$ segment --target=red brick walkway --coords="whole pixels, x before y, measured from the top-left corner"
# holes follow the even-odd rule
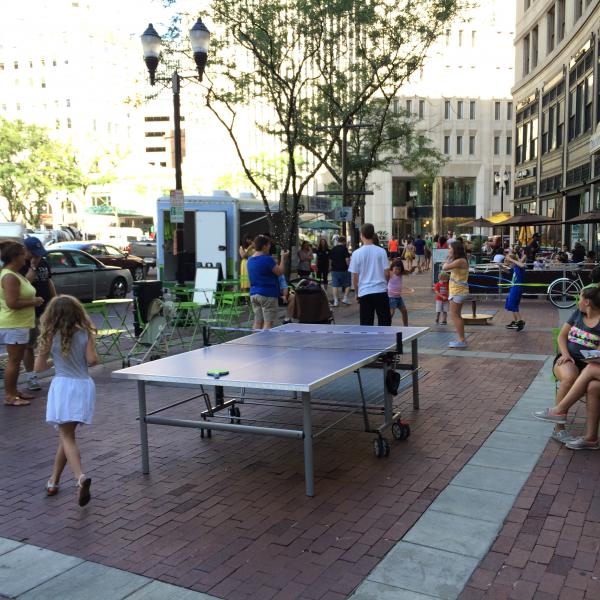
[[[136,414],[137,404],[134,385],[114,382],[102,368],[97,375],[98,399],[95,426],[81,431],[83,461],[94,481],[92,503],[83,511],[74,505],[74,490],[66,479],[59,496],[47,500],[42,491],[50,470],[56,441],[54,431],[43,423],[44,400],[37,400],[27,409],[0,407],[0,438],[2,478],[0,489],[0,536],[16,539],[229,599],[267,598],[338,599],[346,597],[404,534],[479,447],[523,393],[542,364],[535,362],[430,356],[422,359],[426,374],[421,381],[421,411],[413,413],[408,393],[400,398],[414,433],[408,441],[395,443],[388,460],[375,460],[371,450],[372,436],[360,432],[360,419],[349,422],[353,431],[337,431],[321,439],[315,448],[316,498],[305,498],[301,446],[296,442],[273,438],[216,433],[211,440],[201,440],[197,431],[170,428],[150,427],[151,475],[141,475]],[[491,328],[473,333],[473,348],[516,353],[514,332]],[[539,466],[524,494],[543,484],[556,486],[557,506],[566,506],[551,464]],[[550,333],[531,332],[518,339],[538,353],[549,351]],[[148,395],[151,409],[183,396],[185,392],[154,387]],[[258,412],[282,420],[282,410],[259,408]],[[508,523],[515,540],[522,523]],[[505,560],[497,547],[489,560]],[[528,523],[523,507],[510,514],[519,516]],[[187,404],[181,414],[193,416],[195,410]],[[564,527],[582,527],[569,521],[566,511]],[[572,480],[566,477],[563,485],[573,488]],[[425,287],[423,306],[430,301]],[[595,531],[578,540],[582,545]],[[466,593],[480,593],[473,585]],[[493,332],[493,348],[488,347]],[[548,489],[540,497],[551,496]],[[549,482],[537,481],[543,475]]]
[[[600,596],[600,453],[569,450],[550,440],[544,453],[522,491],[491,550],[474,573],[467,587],[461,596],[461,600],[482,599],[549,600],[598,600]],[[580,428],[586,412],[581,404],[578,409],[577,422]]]

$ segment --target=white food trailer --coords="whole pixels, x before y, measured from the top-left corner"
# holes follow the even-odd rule
[[[251,195],[239,198],[232,197],[226,192],[214,192],[212,196],[184,196],[184,228],[183,241],[184,263],[184,277],[186,281],[193,281],[196,267],[210,263],[214,265],[220,264],[224,278],[237,278],[239,271],[239,247],[242,241],[247,235],[252,237],[268,231],[268,224],[263,203]],[[176,280],[177,262],[178,258],[173,252],[176,227],[170,220],[171,201],[169,197],[160,197],[157,203],[157,258],[158,278],[164,281]],[[273,204],[270,210],[277,211],[278,205]]]

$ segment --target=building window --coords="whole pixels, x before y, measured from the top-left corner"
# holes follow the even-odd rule
[[[563,80],[542,95],[542,123],[541,152],[544,154],[562,146],[564,122],[564,109],[565,105],[564,92],[564,81]]]
[[[145,132],[145,137],[164,137],[165,133],[164,131],[152,131],[148,132]]]
[[[495,136],[494,139],[494,155],[499,155],[500,153],[500,138],[499,136]]]
[[[60,121],[61,120],[57,119],[55,121],[55,129],[60,129]]]
[[[516,115],[516,130],[517,134],[516,147],[516,155],[515,162],[517,165],[537,158],[538,130],[538,107],[537,100],[519,110]]]
[[[463,145],[463,140],[462,136],[458,135],[456,139],[456,154],[461,155],[463,150],[462,143]]]
[[[412,100],[408,99],[407,99],[405,104],[406,108],[406,112],[410,115],[412,114]]]
[[[568,107],[568,140],[570,141],[581,135],[592,128],[592,109],[593,83],[593,48],[589,48],[570,69],[569,79],[570,85]]]
[[[170,117],[166,116],[149,116],[144,118],[145,123],[146,122],[168,122]]]
[[[445,34],[445,45],[448,47],[450,44],[451,29],[446,29]]]
[[[530,39],[529,34],[523,38],[523,75],[527,75],[530,70]]]
[[[497,101],[494,104],[494,119],[496,120],[500,120],[501,116],[501,103]]]
[[[395,114],[399,114],[399,100],[398,98],[394,98],[392,104],[392,112]]]
[[[574,22],[575,22],[582,16],[583,10],[583,0],[574,0]]]
[[[470,101],[469,112],[469,117],[472,121],[473,120],[475,119],[476,109],[476,102],[473,100]]]
[[[458,179],[444,178],[443,185],[443,206],[475,206],[475,184],[476,180],[474,178],[464,179]]]
[[[537,67],[538,61],[538,26],[536,26],[532,29],[531,40],[531,68],[534,69]]]
[[[476,46],[476,32],[474,29],[471,33],[471,46],[474,47]]]
[[[458,119],[462,119],[463,117],[463,102],[464,101],[460,100],[457,103],[457,117]]]
[[[474,155],[475,153],[475,136],[473,135],[472,134],[469,138],[469,155]]]
[[[547,37],[547,55],[553,51],[555,44],[555,29],[556,25],[555,20],[555,8],[553,5],[548,12],[546,17]]]
[[[448,100],[446,100],[444,104],[444,118],[446,119],[450,119],[450,101]]]
[[[19,67],[19,65],[18,61],[14,61],[13,66],[16,71]]]
[[[458,43],[459,47],[462,47],[463,37],[463,30],[459,30],[458,35]]]
[[[565,0],[558,0],[557,5],[557,44],[561,42],[564,38],[565,34]]]
[[[507,136],[506,139],[506,153],[507,155],[511,155],[512,153],[512,136]]]
[[[166,147],[147,147],[145,148],[146,152],[164,152],[166,151]]]
[[[0,71],[4,71],[5,67],[4,63],[0,63]]]
[[[66,99],[66,107],[70,108],[71,107],[71,103],[70,99]]]
[[[72,128],[72,123],[71,118],[67,118],[67,128]]]
[[[507,102],[507,120],[512,120],[513,116],[513,103],[511,102]]]
[[[450,153],[450,136],[444,136],[444,154],[449,155]]]
[[[423,100],[419,100],[419,119],[424,119],[425,113],[425,101]]]
[[[44,79],[42,79],[41,83],[41,87],[44,88],[46,88],[46,83]]]

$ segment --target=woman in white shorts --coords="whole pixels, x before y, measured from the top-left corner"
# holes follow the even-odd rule
[[[17,407],[29,405],[33,396],[17,390],[17,382],[21,364],[27,346],[30,331],[35,325],[35,307],[43,304],[43,298],[35,296],[35,289],[29,281],[19,273],[25,264],[26,254],[24,246],[17,242],[11,242],[2,248],[1,258],[4,265],[0,274],[0,344],[5,344],[8,355],[8,360],[4,375],[5,398],[4,405]]]
[[[449,342],[449,347],[454,348],[466,348],[467,344],[465,339],[464,326],[464,321],[462,317],[462,304],[468,299],[469,291],[468,283],[469,267],[467,259],[465,247],[461,242],[451,242],[448,257],[442,268],[445,271],[450,272],[449,289],[449,305],[451,317],[456,329],[458,340]]]

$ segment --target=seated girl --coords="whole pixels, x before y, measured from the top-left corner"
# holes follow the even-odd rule
[[[565,410],[563,402],[567,393],[571,390],[580,374],[587,366],[581,351],[600,348],[600,287],[591,287],[583,290],[578,303],[578,307],[563,326],[558,337],[558,346],[559,352],[554,361],[553,372],[560,384],[556,397],[556,407],[533,412],[535,417],[555,423],[555,429],[552,434],[552,438],[562,443],[570,442],[574,440],[573,436],[565,430],[566,414],[568,409],[582,394],[576,397]],[[590,383],[591,389],[584,388],[588,393],[588,403],[593,393],[600,392],[600,387]]]

